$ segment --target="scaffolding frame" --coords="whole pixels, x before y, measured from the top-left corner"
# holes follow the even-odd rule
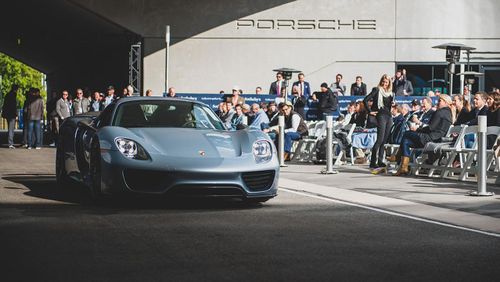
[[[142,91],[142,83],[141,85],[142,77],[141,73],[142,67],[142,47],[140,42],[135,44],[131,45],[129,56],[129,84],[133,87],[134,95],[141,95]]]

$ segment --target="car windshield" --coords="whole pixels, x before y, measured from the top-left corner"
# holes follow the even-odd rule
[[[209,107],[187,101],[163,100],[142,100],[138,101],[132,101],[120,104],[116,112],[112,125],[129,128],[136,127],[162,127],[185,128],[212,129],[225,130],[224,125]]]

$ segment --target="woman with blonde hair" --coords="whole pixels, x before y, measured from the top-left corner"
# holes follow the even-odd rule
[[[459,125],[464,124],[470,120],[471,118],[471,108],[470,103],[466,100],[465,100],[463,95],[457,94],[453,96],[452,101],[452,109],[455,111],[451,113],[455,115],[454,121],[454,125]]]
[[[383,145],[387,142],[393,122],[391,113],[391,109],[394,99],[394,94],[392,91],[392,84],[391,77],[385,73],[381,78],[377,87],[373,88],[370,94],[365,97],[363,101],[367,110],[369,115],[376,117],[377,123],[377,138],[371,152],[370,169],[375,173],[380,172],[380,168],[384,169],[386,165],[383,161],[384,151]],[[373,104],[369,108],[368,101],[373,98]]]

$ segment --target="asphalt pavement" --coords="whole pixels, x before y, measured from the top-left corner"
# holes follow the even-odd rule
[[[470,198],[464,194],[470,187],[455,183],[411,177],[372,176],[363,166],[341,168],[338,175],[320,175],[321,166],[292,164],[282,169],[278,196],[264,204],[246,205],[236,201],[142,199],[115,199],[102,206],[94,205],[83,188],[59,191],[55,189],[54,164],[54,148],[34,150],[0,148],[0,272],[3,281],[281,281],[497,281],[499,276],[500,242],[494,226],[479,227],[445,221],[465,215],[496,223],[499,206],[498,197]],[[461,201],[466,208],[459,208]]]

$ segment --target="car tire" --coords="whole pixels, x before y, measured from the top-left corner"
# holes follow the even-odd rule
[[[91,150],[89,170],[90,181],[90,185],[89,189],[90,195],[94,202],[100,202],[103,200],[104,196],[102,192],[101,185],[102,180],[101,169],[101,162],[99,142],[98,141],[94,141],[91,146]]]

